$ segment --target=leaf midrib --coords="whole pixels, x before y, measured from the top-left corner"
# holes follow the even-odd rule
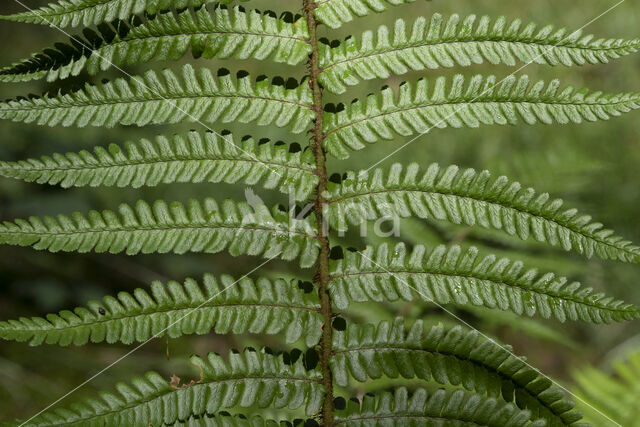
[[[480,96],[470,100],[439,102],[414,106],[404,107],[399,107],[395,105],[394,111],[386,111],[370,116],[366,116],[350,122],[340,125],[328,130],[325,134],[327,138],[343,129],[355,126],[360,123],[376,119],[382,117],[414,110],[437,107],[458,105],[481,104],[529,104],[553,106],[555,105],[570,106],[577,108],[583,106],[594,106],[609,107],[628,104],[630,102],[638,102],[638,98],[640,94],[628,94],[634,96],[634,98],[620,100],[613,102],[605,102],[608,100],[590,101],[582,100],[578,102],[565,101],[535,100],[522,99],[507,100],[478,99]],[[337,117],[338,113],[325,113]],[[491,89],[498,89],[498,85],[493,85]]]
[[[619,250],[636,258],[640,257],[639,250],[634,251],[628,248],[616,245],[617,242],[612,243],[604,239],[594,235],[589,235],[580,230],[570,227],[572,225],[550,217],[542,212],[538,213],[533,211],[529,211],[521,207],[506,205],[504,201],[486,198],[487,197],[461,195],[450,192],[441,191],[436,189],[429,190],[417,189],[399,189],[377,190],[362,194],[355,194],[347,196],[342,196],[329,201],[329,205],[353,199],[364,197],[368,197],[374,194],[384,194],[397,192],[404,193],[415,193],[441,195],[447,197],[453,197],[473,201],[477,201],[500,206],[504,209],[508,209],[534,217],[540,217],[570,232],[575,233],[587,239],[591,239],[606,246]]]
[[[46,110],[65,109],[85,107],[97,107],[111,105],[120,105],[141,103],[163,101],[171,101],[183,99],[205,99],[209,98],[220,99],[246,99],[250,101],[264,101],[295,105],[300,108],[312,111],[311,106],[284,99],[271,98],[260,96],[229,94],[212,94],[182,95],[176,95],[170,94],[166,96],[159,94],[152,98],[141,98],[137,97],[128,99],[118,100],[110,99],[104,102],[99,102],[88,100],[91,102],[79,102],[75,100],[67,102],[58,98],[36,98],[41,101],[49,103],[44,105],[22,106],[21,101],[16,100],[5,102],[0,105],[0,115],[4,112],[39,111]],[[14,107],[10,104],[14,102],[21,104],[21,107]],[[72,97],[75,93],[62,96],[68,96]],[[52,105],[51,102],[57,103],[59,105]],[[29,102],[34,103],[34,101],[29,100]]]
[[[204,229],[215,229],[220,228],[224,229],[245,230],[264,232],[278,233],[282,235],[295,235],[314,240],[317,236],[297,231],[288,231],[288,226],[284,229],[275,227],[271,228],[255,226],[251,227],[239,225],[210,224],[208,225],[184,225],[164,226],[150,227],[146,226],[133,228],[129,227],[115,228],[95,229],[72,231],[58,231],[54,232],[50,231],[18,231],[0,228],[0,235],[5,235],[9,234],[18,235],[29,235],[43,238],[49,236],[55,237],[60,236],[105,233],[128,232],[144,231],[147,232],[169,230]]]
[[[15,331],[21,331],[35,334],[39,333],[46,334],[52,331],[62,331],[80,328],[91,327],[97,325],[139,317],[147,317],[156,314],[163,314],[188,310],[194,313],[202,309],[237,308],[257,308],[264,307],[276,309],[305,311],[313,313],[319,312],[316,308],[305,306],[295,305],[275,304],[255,302],[247,303],[233,303],[217,304],[213,302],[173,308],[168,308],[160,310],[154,310],[132,314],[128,313],[120,316],[108,318],[98,318],[87,323],[82,323],[73,325],[71,324],[61,327],[56,326],[47,319],[43,319],[54,327],[46,329],[39,325],[35,325],[34,328],[11,328],[6,330]],[[63,321],[68,322],[68,320],[58,315]],[[83,321],[77,313],[73,313],[77,316]]]
[[[541,290],[525,287],[524,285],[516,283],[509,283],[501,279],[498,280],[487,277],[468,275],[459,273],[445,272],[420,271],[404,269],[387,270],[371,271],[341,272],[330,277],[331,280],[340,280],[349,277],[355,277],[367,275],[393,275],[397,274],[416,275],[424,275],[439,276],[483,281],[503,285],[508,288],[512,287],[531,293],[565,300],[590,307],[600,310],[621,313],[640,314],[637,308],[632,307],[626,308],[611,307],[603,305],[597,305],[594,303],[578,299],[573,295],[564,295],[551,292],[544,292]],[[416,292],[414,288],[412,292]]]
[[[430,47],[474,43],[522,45],[530,46],[531,45],[538,46],[542,48],[577,49],[595,52],[602,52],[617,51],[630,48],[631,41],[627,41],[627,45],[606,47],[580,46],[578,43],[574,42],[563,45],[555,44],[542,40],[505,40],[485,38],[476,38],[478,39],[462,40],[436,41],[432,42],[428,41],[423,41],[402,46],[391,46],[383,51],[376,51],[330,63],[325,67],[321,69],[321,73],[327,71],[342,64],[354,62],[363,61],[373,57],[402,52],[402,51],[424,47]],[[334,58],[334,52],[341,47],[331,48],[331,58]],[[483,59],[486,59],[484,55],[480,53]],[[472,37],[479,37],[475,35]]]
[[[5,169],[21,172],[49,172],[53,173],[57,172],[76,171],[104,169],[119,168],[124,168],[134,166],[152,165],[159,164],[179,163],[195,161],[232,162],[236,164],[244,162],[262,165],[279,166],[287,169],[296,170],[315,176],[313,166],[309,164],[309,168],[270,161],[263,161],[258,158],[254,159],[248,158],[225,158],[221,157],[193,156],[192,157],[176,158],[168,159],[168,158],[156,160],[152,159],[132,160],[128,159],[124,162],[120,163],[104,164],[87,164],[83,166],[69,165],[71,166],[59,165],[56,167],[50,167],[46,166],[41,168],[30,164],[26,167],[18,162],[13,162],[4,164],[0,161],[0,170]],[[40,161],[37,158],[33,160]]]

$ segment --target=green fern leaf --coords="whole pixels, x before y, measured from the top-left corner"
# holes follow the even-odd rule
[[[580,31],[570,33],[564,28],[556,30],[551,25],[539,29],[532,23],[525,26],[519,18],[509,23],[504,16],[492,21],[487,15],[477,19],[474,14],[462,19],[456,14],[445,20],[442,15],[436,13],[429,20],[419,17],[408,32],[404,19],[397,20],[392,31],[385,26],[380,26],[375,37],[372,31],[364,32],[359,43],[353,38],[349,38],[339,46],[332,48],[322,44],[321,74],[320,79],[325,87],[335,93],[343,93],[348,86],[356,85],[362,80],[379,78],[386,79],[392,74],[404,74],[411,70],[435,69],[440,67],[467,66],[484,62],[514,66],[517,60],[527,63],[554,65],[563,64],[567,66],[601,63],[635,52],[640,48],[640,39],[627,41],[616,39],[593,39],[592,35],[582,36]]]
[[[311,48],[307,42],[308,32],[305,19],[300,18],[294,22],[290,13],[279,19],[268,13],[262,13],[256,10],[245,12],[239,6],[231,10],[219,7],[210,13],[204,6],[193,13],[188,9],[176,15],[172,12],[160,14],[142,24],[132,25],[120,22],[112,26],[100,26],[101,34],[86,29],[87,36],[73,38],[69,44],[56,44],[55,49],[48,49],[44,52],[0,70],[0,81],[26,81],[46,77],[50,81],[79,75],[85,68],[91,76],[114,66],[128,65],[165,60],[179,61],[189,50],[196,57],[224,59],[229,58],[247,59],[251,58],[263,60],[271,58],[275,61],[295,65],[306,59]]]
[[[632,320],[640,317],[640,311],[638,307],[615,300],[602,294],[591,295],[592,288],[582,288],[578,282],[568,283],[566,278],[558,277],[551,273],[541,274],[535,269],[525,269],[523,263],[490,255],[479,259],[477,249],[473,247],[465,251],[458,246],[447,247],[441,244],[430,251],[419,244],[408,254],[403,243],[392,247],[382,245],[376,249],[369,247],[361,253],[346,252],[344,259],[333,262],[329,287],[333,302],[339,309],[346,309],[351,302],[412,300],[416,298],[440,304],[478,305],[532,316],[538,313],[545,318],[554,317],[563,322],[567,319],[597,323]]]
[[[54,252],[62,251],[126,253],[130,255],[141,253],[178,253],[195,252],[216,253],[227,249],[232,256],[244,255],[263,256],[267,258],[278,257],[285,260],[292,260],[299,256],[301,266],[309,267],[315,263],[319,245],[310,221],[291,219],[287,213],[274,209],[273,214],[263,205],[252,208],[246,203],[236,203],[227,199],[220,206],[212,199],[206,199],[202,204],[192,199],[186,207],[178,202],[168,204],[159,200],[151,206],[140,200],[134,208],[124,204],[119,207],[120,216],[111,211],[92,211],[86,216],[76,212],[71,218],[60,214],[56,219],[47,216],[42,219],[35,217],[0,224],[0,244],[32,246],[36,249]]]
[[[335,380],[339,385],[347,386],[349,375],[361,382],[371,378],[390,377],[417,378],[461,387],[474,392],[510,402],[515,401],[518,407],[530,410],[534,418],[544,418],[550,426],[562,426],[573,425],[581,418],[580,414],[572,410],[573,403],[565,399],[563,392],[549,380],[527,366],[523,358],[512,356],[510,347],[499,345],[492,341],[480,339],[478,331],[464,331],[459,326],[446,331],[441,325],[434,326],[425,333],[422,321],[418,321],[405,334],[403,319],[396,319],[393,324],[382,322],[377,326],[369,325],[362,327],[351,325],[346,331],[334,333],[334,355],[330,363]]]
[[[0,15],[0,19],[11,21],[47,25],[55,27],[63,27],[90,26],[113,21],[118,19],[125,20],[132,15],[145,13],[153,14],[172,9],[178,10],[189,7],[197,7],[211,3],[227,4],[234,0],[59,0],[36,9],[10,15]]]
[[[381,139],[390,140],[398,135],[407,136],[426,133],[435,128],[452,127],[456,128],[495,124],[516,124],[521,120],[528,124],[577,123],[588,121],[605,120],[640,107],[640,93],[603,94],[599,92],[590,93],[570,87],[560,90],[560,84],[556,79],[547,85],[541,81],[531,85],[528,76],[509,76],[499,82],[495,76],[486,77],[479,75],[466,80],[462,75],[455,75],[448,90],[445,77],[437,78],[431,91],[427,80],[421,79],[414,86],[408,83],[401,84],[397,94],[390,88],[384,88],[380,95],[370,95],[363,101],[357,100],[344,109],[327,106],[324,116],[325,147],[330,154],[343,159],[349,156],[347,149],[358,150],[365,148],[365,142],[374,143]]]
[[[544,427],[547,423],[543,420],[531,421],[531,413],[526,410],[519,410],[515,405],[502,403],[493,398],[489,398],[475,394],[470,394],[460,390],[450,392],[440,389],[430,394],[426,389],[417,389],[410,397],[406,388],[400,387],[392,393],[386,393],[376,396],[365,394],[361,403],[350,399],[345,410],[336,411],[335,424],[359,427],[382,425],[446,425],[461,425],[495,427]]]
[[[218,282],[212,275],[205,275],[202,287],[194,279],[188,279],[183,285],[173,281],[165,286],[155,281],[151,286],[151,294],[142,289],[137,289],[131,294],[122,291],[116,298],[108,296],[101,301],[91,301],[87,308],[76,308],[73,312],[66,310],[57,314],[50,314],[45,318],[25,318],[0,322],[0,338],[6,340],[27,341],[34,346],[44,343],[65,346],[70,344],[81,345],[91,342],[125,343],[140,342],[166,335],[172,338],[190,334],[205,334],[212,331],[218,334],[234,333],[283,334],[287,343],[293,343],[303,337],[310,348],[319,341],[323,319],[317,311],[319,305],[316,294],[306,294],[294,284],[282,280],[270,281],[262,278],[255,282],[247,278],[236,280],[229,276],[222,276]]]
[[[78,153],[59,154],[15,162],[0,162],[0,175],[38,183],[59,184],[65,188],[76,186],[111,186],[135,188],[180,182],[244,183],[248,185],[254,185],[261,181],[264,187],[270,189],[276,188],[285,193],[292,192],[297,200],[305,200],[314,189],[318,180],[313,163],[313,156],[310,150],[294,152],[294,146],[277,145],[262,139],[257,145],[251,137],[244,137],[240,143],[234,142],[231,134],[217,135],[211,132],[201,133],[193,131],[185,136],[175,135],[170,139],[159,135],[153,142],[146,139],[135,142],[126,142],[124,150],[115,144],[110,145],[107,150],[101,147],[94,148],[94,154],[84,150]]]
[[[383,12],[390,6],[406,4],[414,2],[416,0],[315,0],[316,8],[314,12],[317,19],[324,24],[332,28],[338,28],[344,24],[351,21],[356,17],[360,17],[375,13]]]
[[[525,240],[529,238],[568,250],[573,250],[588,257],[595,255],[604,259],[615,259],[627,262],[640,262],[640,248],[614,235],[600,224],[592,221],[590,216],[580,214],[574,209],[562,210],[563,202],[558,199],[551,199],[547,193],[537,194],[532,188],[523,188],[518,182],[510,182],[504,175],[492,180],[488,171],[478,172],[472,169],[461,170],[456,166],[442,168],[436,164],[430,165],[421,177],[419,165],[413,163],[404,170],[401,164],[394,164],[386,175],[382,169],[376,169],[370,174],[349,172],[345,181],[331,189],[327,199],[326,218],[330,225],[341,230],[347,229],[347,222],[358,224],[365,220],[384,218],[416,216],[422,218],[445,220],[457,224],[475,225],[501,230]]]
[[[296,409],[304,406],[308,415],[320,409],[325,389],[319,383],[322,374],[317,370],[306,370],[301,360],[287,365],[282,358],[261,352],[246,350],[244,354],[230,353],[228,363],[219,355],[211,353],[206,360],[193,355],[190,363],[202,369],[202,379],[182,386],[173,386],[156,373],[150,372],[143,377],[134,379],[131,385],[120,383],[116,386],[116,392],[102,392],[99,397],[76,403],[68,409],[60,409],[44,413],[30,421],[30,425],[45,425],[49,426],[74,424],[111,426],[120,425],[139,425],[141,420],[146,425],[172,425],[177,421],[184,421],[190,417],[216,414],[221,408],[283,408]]]
[[[145,73],[143,77],[134,77],[129,81],[121,79],[98,85],[86,85],[84,90],[55,96],[44,96],[40,98],[13,100],[0,103],[0,118],[29,123],[35,122],[40,125],[55,125],[84,127],[88,125],[110,127],[120,124],[127,125],[172,124],[184,121],[212,123],[217,121],[228,123],[233,121],[242,123],[255,122],[259,125],[275,124],[280,127],[290,125],[294,133],[301,133],[308,127],[314,116],[311,106],[311,95],[307,84],[293,88],[293,83],[274,79],[274,84],[270,84],[266,79],[253,83],[245,71],[239,73],[235,81],[226,69],[219,70],[217,80],[206,67],[197,72],[188,64],[183,66],[180,78],[169,70],[164,70],[160,78],[153,70]]]

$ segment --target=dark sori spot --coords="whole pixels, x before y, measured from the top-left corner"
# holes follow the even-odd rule
[[[302,355],[302,351],[298,349],[294,349],[289,352],[286,352],[282,353],[283,361],[284,363],[288,365],[292,365],[296,363],[300,358]]]
[[[310,370],[315,369],[319,361],[319,357],[317,352],[312,347],[305,352],[303,360],[304,365],[307,370]]]
[[[333,246],[335,247],[331,248],[330,255],[330,259],[337,260],[342,259],[344,258],[344,254],[343,249],[341,246]]]
[[[342,182],[342,176],[338,173],[334,173],[329,177],[329,181],[334,183],[339,184]]]
[[[313,285],[313,283],[308,281],[298,281],[298,285],[299,289],[303,290],[307,294],[312,292],[314,288]]]
[[[289,152],[292,153],[296,153],[301,151],[302,149],[300,144],[295,142],[293,143],[291,143],[289,147]]]
[[[334,407],[338,410],[342,410],[346,408],[346,400],[342,397],[336,397],[334,400]]]
[[[333,319],[332,326],[335,329],[339,331],[344,331],[346,328],[346,320],[341,317],[337,317]]]

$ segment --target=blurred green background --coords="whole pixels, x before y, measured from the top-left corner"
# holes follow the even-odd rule
[[[380,164],[385,167],[395,162],[441,163],[488,169],[495,174],[505,174],[527,185],[566,199],[570,205],[589,213],[630,240],[640,243],[640,142],[638,138],[640,113],[636,112],[610,121],[584,125],[552,126],[484,127],[472,130],[433,130]],[[147,286],[152,280],[199,278],[204,272],[241,276],[263,262],[249,257],[233,258],[227,255],[139,256],[92,254],[50,254],[22,248],[0,247],[0,319],[40,315],[85,304],[87,300]],[[638,322],[600,326],[518,319],[506,313],[489,313],[483,310],[453,307],[455,313],[484,332],[513,345],[518,354],[526,355],[535,367],[571,386],[571,371],[590,364],[607,369],[612,359],[640,345]],[[122,356],[133,347],[104,344],[65,348],[50,346],[31,348],[27,344],[0,342],[0,421],[30,416]],[[518,257],[544,269],[556,271],[616,297],[640,304],[639,267],[593,260],[510,239],[495,233],[419,221],[404,221],[401,228],[402,239],[409,245],[443,243],[475,244],[499,254],[523,253]],[[68,190],[0,178],[0,220],[117,207],[119,203],[158,199],[187,201],[191,197],[243,198],[244,187],[223,185],[167,185],[145,189],[88,188]],[[337,40],[404,17],[409,23],[418,16],[435,12],[515,17],[576,29],[588,23],[614,5],[614,1],[584,0],[580,2],[536,1],[433,1],[429,3],[418,0],[414,4],[392,8],[391,12],[356,20],[337,31],[321,30],[321,35]],[[260,343],[283,349],[277,337],[207,335],[174,340],[158,339],[147,344],[74,393],[65,403],[95,390],[112,389],[114,384],[153,369],[168,377],[175,373],[187,380],[197,375],[184,359],[192,353],[225,352],[228,348]],[[0,122],[0,159],[16,160],[58,152],[77,151],[115,142],[198,129],[198,125],[103,129],[52,128]],[[566,68],[531,65],[519,72],[535,79],[559,78],[565,84],[613,92],[640,90],[640,53],[605,65]],[[69,37],[57,30],[41,26],[4,22],[0,24],[0,64],[7,65]],[[638,38],[639,6],[628,0],[590,24],[584,31],[604,37]],[[326,102],[347,101],[378,89],[384,84],[393,85],[425,75],[491,73],[506,77],[513,68],[485,65],[461,69],[431,71],[365,83],[338,98],[327,94]],[[403,313],[444,322],[456,322],[440,310],[422,303],[356,307],[351,318],[370,321]],[[271,63],[184,59],[199,66],[248,70],[254,76],[262,74],[301,78],[305,68],[282,66]],[[381,142],[345,161],[329,160],[330,172],[368,168],[410,139],[398,137],[394,142]],[[77,87],[83,81],[122,77],[122,73],[115,70],[93,77],[82,76],[56,83],[2,84],[0,98]],[[229,129],[238,136],[247,134],[306,145],[305,136],[292,136],[283,130],[230,125],[212,125],[213,130]],[[244,5],[264,9],[300,11],[301,1],[255,0]],[[295,273],[291,266],[273,260],[255,274],[273,277]],[[287,201],[280,195],[257,188],[253,190],[269,205]],[[154,63],[125,70],[134,75],[150,68],[177,68],[179,64]],[[23,6],[11,0],[1,3],[0,14],[24,11]],[[45,5],[45,1],[20,0],[30,7]],[[350,238],[351,246],[373,242],[355,242]]]

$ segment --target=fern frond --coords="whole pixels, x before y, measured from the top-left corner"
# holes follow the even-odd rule
[[[173,9],[178,10],[189,7],[197,7],[207,4],[214,3],[227,4],[234,0],[59,0],[39,8],[10,15],[0,15],[0,19],[11,21],[47,25],[55,27],[82,26],[86,27],[116,20],[125,20],[133,15],[145,13],[156,14],[160,12]]]
[[[392,74],[404,74],[411,70],[435,69],[440,67],[467,66],[484,62],[514,66],[517,60],[527,63],[554,65],[562,64],[566,66],[601,63],[635,52],[640,48],[640,39],[626,41],[618,39],[594,39],[592,35],[582,36],[581,31],[570,33],[565,28],[555,29],[551,25],[538,29],[534,22],[525,26],[519,18],[509,22],[503,16],[493,20],[486,15],[478,19],[474,14],[462,19],[455,14],[447,19],[437,13],[428,20],[422,17],[417,19],[409,31],[404,20],[397,20],[392,31],[385,26],[379,27],[375,36],[372,31],[364,32],[359,43],[352,37],[336,47],[322,46],[321,72],[320,79],[325,87],[335,93],[343,93],[348,86],[356,85],[362,80],[388,77]]]
[[[88,307],[47,315],[46,319],[35,317],[0,322],[0,338],[5,340],[28,341],[30,345],[55,344],[62,346],[101,342],[129,344],[167,335],[172,338],[192,334],[205,334],[212,331],[218,334],[234,333],[283,334],[287,343],[293,343],[304,336],[308,347],[314,346],[319,340],[323,320],[318,311],[319,303],[315,294],[306,294],[294,284],[280,279],[273,282],[263,278],[254,282],[247,278],[236,280],[230,276],[222,276],[218,281],[213,275],[205,275],[201,286],[194,279],[187,279],[184,284],[172,281],[165,286],[159,282],[152,283],[150,293],[142,289],[137,289],[131,294],[122,291],[116,298],[108,296],[101,301],[90,301]]]
[[[130,255],[141,253],[178,253],[195,252],[216,253],[227,249],[232,256],[244,255],[263,256],[267,258],[278,257],[285,260],[292,260],[299,256],[301,266],[309,267],[315,263],[319,247],[314,228],[308,220],[298,220],[275,208],[272,213],[263,205],[252,208],[247,203],[236,203],[228,199],[220,205],[209,198],[202,203],[191,199],[186,207],[180,203],[157,201],[151,206],[143,201],[139,201],[134,208],[124,204],[119,207],[119,215],[111,211],[90,211],[87,216],[79,213],[73,214],[71,218],[60,214],[57,218],[46,217],[42,219],[35,217],[0,224],[0,244],[32,246],[36,249],[54,252],[62,251],[126,253]]]
[[[72,423],[86,425],[139,425],[141,420],[146,425],[171,425],[177,421],[184,421],[190,417],[216,414],[221,408],[299,408],[303,406],[308,414],[320,410],[324,389],[319,382],[321,375],[317,369],[306,370],[301,359],[292,364],[286,364],[281,357],[245,349],[244,354],[230,353],[228,363],[219,355],[211,353],[206,359],[195,356],[191,356],[191,364],[202,368],[202,380],[175,388],[158,374],[151,372],[140,378],[134,379],[131,384],[118,383],[115,392],[102,392],[99,397],[76,403],[68,409],[60,409],[45,413],[30,421],[34,425],[67,425]]]
[[[378,396],[365,394],[361,402],[349,400],[345,409],[341,411],[336,411],[335,424],[359,427],[382,425],[462,425],[494,427],[542,427],[546,425],[544,420],[531,421],[530,411],[518,409],[515,405],[502,403],[493,398],[489,398],[476,394],[469,394],[461,390],[449,391],[439,389],[431,393],[424,389],[417,389],[410,397],[406,388],[400,387],[392,393],[383,393]]]
[[[45,77],[50,81],[77,75],[85,69],[91,76],[114,66],[128,65],[165,60],[177,61],[190,51],[197,58],[272,59],[277,62],[295,65],[307,58],[311,48],[307,42],[308,32],[305,20],[299,17],[296,22],[290,13],[279,19],[270,14],[252,10],[247,12],[238,6],[233,9],[217,8],[211,12],[203,6],[194,13],[188,9],[176,15],[172,12],[160,14],[142,24],[127,24],[121,21],[112,26],[101,26],[98,33],[87,29],[85,37],[74,37],[69,44],[56,44],[55,49],[48,49],[41,53],[0,70],[0,81],[26,81]]]
[[[86,85],[82,91],[30,99],[13,100],[0,103],[0,119],[53,126],[58,125],[83,127],[88,125],[110,127],[120,124],[127,125],[172,124],[184,121],[191,122],[255,122],[259,125],[291,126],[294,133],[301,133],[307,128],[314,116],[311,106],[311,94],[308,85],[282,81],[276,78],[273,85],[265,79],[253,83],[247,72],[239,72],[235,81],[226,69],[219,70],[216,79],[206,67],[196,71],[188,64],[182,67],[180,78],[170,70],[164,70],[159,77],[153,70],[129,80],[120,79],[98,85]]]
[[[480,258],[477,249],[473,247],[464,251],[458,246],[448,247],[441,245],[429,250],[419,244],[409,254],[401,242],[394,247],[382,245],[377,248],[368,247],[361,253],[345,252],[345,259],[333,261],[329,288],[334,304],[341,309],[346,309],[351,302],[412,300],[416,298],[440,304],[478,305],[532,316],[538,313],[545,318],[554,317],[563,322],[567,319],[598,323],[633,320],[640,318],[640,308],[600,294],[592,295],[592,288],[582,288],[578,282],[568,283],[566,278],[558,277],[551,273],[541,274],[535,269],[526,269],[522,262],[501,258],[491,255]]]
[[[344,24],[351,21],[356,17],[362,17],[370,14],[383,12],[390,6],[406,4],[414,2],[416,0],[315,0],[316,8],[314,12],[317,19],[324,24],[332,28],[339,28]]]
[[[65,188],[76,186],[111,186],[135,188],[180,182],[244,183],[248,185],[254,185],[260,182],[267,189],[277,189],[285,193],[292,192],[298,201],[306,199],[314,189],[318,180],[313,163],[313,153],[309,150],[293,152],[294,147],[262,140],[257,143],[250,137],[244,137],[241,142],[235,142],[230,134],[217,135],[212,132],[201,133],[193,131],[186,135],[175,135],[171,138],[157,136],[154,141],[143,139],[137,142],[126,142],[123,149],[114,143],[107,148],[96,147],[93,154],[85,150],[76,153],[58,154],[14,162],[0,162],[0,175],[39,183],[58,184]]]
[[[560,426],[573,425],[581,418],[580,414],[572,410],[573,403],[565,399],[563,392],[549,380],[527,366],[523,358],[512,356],[510,347],[499,345],[492,341],[480,339],[478,331],[464,331],[459,327],[446,330],[439,324],[426,331],[421,320],[417,321],[406,334],[403,319],[396,319],[392,324],[383,321],[376,326],[370,324],[363,327],[352,325],[345,331],[334,331],[334,355],[331,361],[332,372],[337,383],[343,386],[349,385],[349,376],[361,382],[371,378],[390,377],[417,378],[443,384],[449,384],[495,398],[501,398],[508,402],[515,401],[518,407],[530,410],[534,417],[547,419],[549,426]]]
[[[447,79],[443,77],[437,78],[431,90],[427,80],[421,79],[414,85],[407,83],[401,84],[397,94],[390,88],[385,87],[379,95],[370,95],[363,101],[357,100],[345,108],[327,108],[324,115],[325,147],[330,154],[343,159],[349,156],[348,148],[354,150],[364,149],[366,143],[395,139],[396,135],[407,136],[426,133],[435,128],[452,127],[456,128],[495,124],[516,124],[521,120],[527,124],[576,123],[587,121],[605,120],[640,107],[640,93],[605,94],[575,89],[571,86],[561,90],[557,79],[546,85],[542,80],[532,85],[527,75],[521,77],[509,76],[499,82],[495,76],[478,76],[468,79],[456,74],[447,89]]]
[[[443,168],[436,164],[431,164],[421,176],[419,164],[411,164],[404,170],[401,164],[394,164],[386,174],[382,169],[376,169],[370,174],[349,172],[343,182],[330,190],[327,200],[326,218],[331,226],[343,230],[347,228],[347,223],[358,224],[365,220],[399,216],[403,217],[414,216],[425,218],[444,220],[457,224],[475,225],[501,230],[525,240],[529,238],[568,250],[573,250],[588,257],[595,255],[604,259],[615,259],[627,262],[640,262],[640,248],[614,235],[611,230],[603,229],[603,225],[592,221],[590,216],[581,214],[574,209],[562,210],[563,200],[551,199],[547,193],[537,194],[532,188],[525,188],[503,176],[493,179],[488,171],[478,172],[472,169],[460,170],[456,165]]]

